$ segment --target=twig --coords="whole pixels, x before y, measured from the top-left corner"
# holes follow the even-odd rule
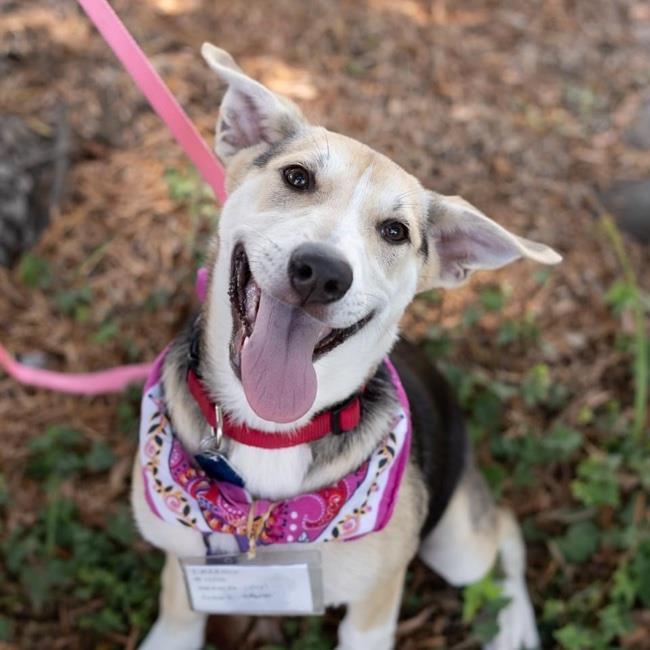
[[[634,417],[633,434],[639,441],[643,438],[647,415],[648,375],[648,343],[644,313],[644,306],[634,270],[631,264],[617,226],[612,217],[607,213],[602,213],[601,222],[605,233],[609,238],[622,269],[627,284],[633,289],[634,295],[633,309],[635,325],[634,394]]]
[[[648,341],[644,314],[645,310],[644,298],[638,284],[636,275],[628,257],[620,232],[614,220],[596,194],[590,190],[586,190],[584,198],[593,210],[599,215],[604,232],[610,241],[627,283],[632,289],[634,294],[635,356],[633,367],[634,381],[634,413],[633,434],[640,443],[644,437],[644,428],[647,422],[648,368]]]
[[[135,650],[140,633],[140,629],[136,626],[131,629],[126,641],[125,646],[125,650]]]
[[[570,524],[588,520],[592,518],[596,512],[596,508],[588,508],[578,511],[572,511],[565,508],[561,508],[553,510],[547,511],[540,513],[537,517],[537,522],[558,522],[566,524]]]
[[[411,634],[422,627],[428,620],[436,608],[433,604],[429,606],[425,607],[414,616],[399,623],[397,630],[397,636],[403,636]]]

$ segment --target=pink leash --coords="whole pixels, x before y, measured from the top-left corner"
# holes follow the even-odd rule
[[[200,172],[204,179],[212,188],[219,201],[223,203],[226,198],[223,169],[186,114],[110,5],[106,0],[77,0],[145,96],[155,111],[168,127],[185,152]]]
[[[119,18],[106,0],[77,0],[160,117],[222,203],[226,198],[223,168],[214,156],[183,109],[176,100]],[[67,393],[92,395],[123,391],[129,384],[144,381],[152,367],[151,363],[127,365],[90,373],[62,373],[26,366],[16,361],[0,342],[0,367],[20,383]],[[197,276],[197,292],[200,298],[204,299],[207,274],[206,269],[200,269]]]
[[[13,359],[4,347],[0,343],[0,365],[6,372],[20,383],[65,393],[82,394],[90,395],[121,391],[130,384],[143,381],[148,375],[152,364],[148,363],[121,366],[106,370],[87,373],[62,373],[26,366]]]

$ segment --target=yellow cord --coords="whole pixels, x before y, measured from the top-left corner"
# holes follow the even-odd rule
[[[254,559],[256,556],[256,548],[257,542],[265,527],[267,521],[276,505],[275,503],[271,503],[267,511],[258,518],[255,514],[257,503],[254,499],[250,505],[247,521],[247,536],[249,544],[249,547],[247,555],[249,559]]]

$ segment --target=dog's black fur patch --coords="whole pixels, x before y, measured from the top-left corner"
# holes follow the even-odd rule
[[[434,528],[443,514],[466,466],[469,447],[461,411],[451,388],[439,371],[427,360],[421,348],[400,339],[390,356],[399,374],[410,404],[413,432],[413,447],[412,454],[420,470],[429,493],[429,504],[428,513],[421,533],[423,537]]]
[[[429,253],[429,247],[428,234],[424,227],[421,231],[421,243],[420,247],[419,252],[423,255],[425,262],[428,261]]]
[[[383,362],[369,381],[360,397],[362,414],[361,420],[356,429],[342,434],[327,436],[310,444],[314,461],[309,473],[316,471],[340,458],[345,458],[353,447],[363,446],[365,454],[365,458],[369,457],[386,433],[391,424],[391,418],[396,406],[396,397],[387,369]],[[348,471],[354,471],[353,467]]]

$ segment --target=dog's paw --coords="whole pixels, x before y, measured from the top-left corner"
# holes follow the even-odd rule
[[[346,615],[339,627],[338,632],[338,644],[335,650],[393,650],[395,647],[395,634],[396,622],[392,617],[375,627],[365,630],[360,630],[355,627],[351,620],[350,616]]]
[[[200,650],[204,644],[204,625],[187,625],[182,627],[166,625],[161,618],[154,625],[137,650]]]
[[[533,608],[528,595],[524,581],[505,580],[503,584],[503,595],[511,600],[499,613],[498,622],[499,630],[496,636],[489,643],[484,646],[484,650],[534,650],[541,647],[537,630]]]

